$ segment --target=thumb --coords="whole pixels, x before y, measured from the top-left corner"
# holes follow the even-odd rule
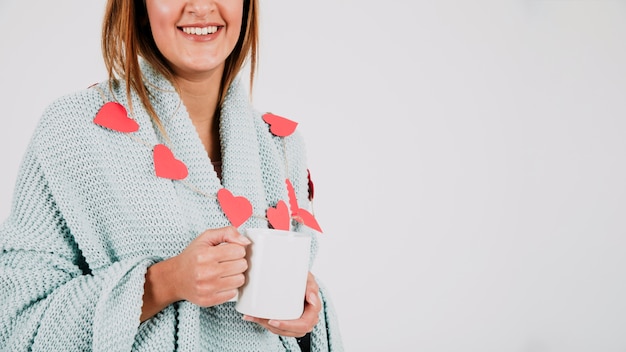
[[[245,246],[249,245],[251,242],[248,238],[240,234],[240,233],[234,226],[222,227],[224,228],[212,229],[208,230],[201,234],[198,239],[209,245],[214,246],[219,245],[223,243],[233,243]]]

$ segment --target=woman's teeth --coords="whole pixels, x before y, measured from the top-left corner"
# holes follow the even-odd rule
[[[212,34],[216,32],[217,32],[218,28],[217,26],[209,26],[207,27],[183,27],[182,29],[186,34],[197,35],[203,35]]]

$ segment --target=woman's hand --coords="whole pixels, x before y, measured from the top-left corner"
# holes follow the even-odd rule
[[[307,285],[306,289],[304,311],[301,317],[296,320],[271,320],[253,317],[244,314],[243,320],[249,321],[257,323],[277,335],[292,337],[301,337],[312,331],[319,320],[319,313],[322,307],[321,301],[319,297],[319,287],[313,275],[309,272],[307,280]]]
[[[237,289],[245,283],[244,273],[248,266],[245,258],[246,252],[245,247],[251,243],[247,238],[243,236],[233,227],[227,227],[216,229],[210,229],[201,234],[188,245],[183,252],[176,256],[151,266],[148,270],[144,287],[144,303],[142,309],[141,321],[148,319],[172,303],[183,299],[203,307],[215,306],[236,297]]]

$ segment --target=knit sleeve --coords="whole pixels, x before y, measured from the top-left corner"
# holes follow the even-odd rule
[[[13,202],[12,213],[0,228],[0,300],[2,307],[0,318],[0,346],[2,351],[130,351],[139,326],[145,271],[154,261],[149,258],[121,261],[93,272],[89,268],[49,189],[49,185],[34,152],[30,151],[26,155],[19,174]]]

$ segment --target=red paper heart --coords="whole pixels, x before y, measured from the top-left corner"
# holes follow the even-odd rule
[[[308,192],[309,198],[308,196],[309,201],[313,201],[314,197],[314,184],[311,179],[310,171],[307,169],[308,188]]]
[[[297,199],[294,188],[290,180],[286,178],[286,185],[288,193],[289,203],[291,210],[291,215],[294,216],[296,215],[299,208],[299,207]]]
[[[299,207],[296,196],[294,187],[289,179],[286,179],[286,183],[291,211],[291,215],[296,221],[321,233],[322,233],[322,230],[314,216],[306,210]]]
[[[304,209],[299,209],[298,211],[298,215],[294,218],[297,222],[301,223],[308,227],[313,229],[321,233],[322,233],[321,227],[320,226],[314,216],[306,210]]]
[[[181,180],[187,177],[188,173],[188,170],[185,164],[176,158],[168,147],[162,144],[159,144],[154,147],[153,153],[155,173],[158,177],[175,180]]]
[[[222,188],[217,193],[218,201],[224,213],[233,226],[238,227],[247,221],[252,214],[253,210],[251,203],[243,196],[239,196],[235,197],[229,190]]]
[[[270,224],[274,229],[289,231],[290,227],[289,221],[290,223],[289,209],[284,201],[280,200],[277,204],[275,208],[268,208],[266,214]]]
[[[94,123],[101,126],[118,132],[127,133],[136,132],[139,128],[137,122],[128,117],[128,114],[125,108],[121,104],[114,102],[108,102],[101,107],[94,119]]]
[[[291,135],[295,130],[298,124],[298,123],[283,117],[269,113],[263,114],[263,119],[266,123],[270,125],[270,131],[275,135],[281,137],[285,137]]]

